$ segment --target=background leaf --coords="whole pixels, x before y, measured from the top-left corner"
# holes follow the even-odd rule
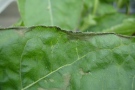
[[[91,26],[88,26],[90,27],[86,29],[86,31],[97,32],[114,32],[119,34],[128,35],[133,35],[135,33],[135,29],[134,24],[135,24],[135,20],[133,16],[129,16],[121,14],[108,14],[110,15],[106,15],[99,17],[95,17],[94,19],[96,24]],[[116,18],[117,16],[117,20]]]
[[[111,33],[86,33],[66,31],[60,29],[55,27],[35,26],[36,27],[24,28],[10,28],[2,29],[1,27],[0,40],[0,86],[1,90],[18,90],[38,90],[36,89],[43,90],[41,89],[50,90],[90,90],[88,89],[97,90],[101,89],[108,90],[120,90],[118,89],[127,90],[134,90],[135,88],[135,49],[135,38],[131,37],[118,35]]]
[[[130,15],[130,9],[129,4],[131,3],[126,3],[129,0],[117,0],[119,1],[113,0],[65,0],[63,1],[59,0],[55,1],[49,0],[35,0],[37,1],[29,0],[18,0],[18,6],[21,14],[22,20],[23,23],[19,24],[17,24],[18,26],[21,25],[27,26],[40,25],[53,26],[57,26],[61,28],[66,30],[77,31],[82,31],[86,32],[90,31],[95,32],[103,32],[105,31],[112,32],[112,31],[111,29],[118,26],[121,26],[120,30],[113,30],[114,31],[113,32],[126,35],[134,35],[135,29],[133,24],[125,26],[125,22],[123,26],[123,21],[125,21],[127,19],[134,18],[134,15]],[[125,13],[119,13],[120,7],[119,9],[119,4],[124,5],[126,8],[127,6]],[[38,8],[37,6],[38,4]],[[128,27],[128,31],[127,29]]]
[[[112,27],[109,29],[103,31],[106,32],[113,32],[127,35],[134,35],[135,33],[135,25],[134,27],[135,23],[135,19],[133,18],[128,18],[128,19],[123,21],[122,23]]]
[[[18,0],[18,4],[21,15],[24,22],[25,27],[26,26],[41,25],[52,26],[56,26],[60,27],[64,29],[70,30],[74,30],[78,27],[79,21],[81,17],[81,13],[83,8],[83,1],[81,0],[63,0],[65,1],[57,0],[58,1],[50,0],[35,0],[37,1],[29,0]]]

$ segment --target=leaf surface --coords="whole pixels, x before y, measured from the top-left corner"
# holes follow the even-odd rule
[[[36,1],[30,0],[18,0],[18,4],[21,15],[24,22],[24,25],[27,26],[39,25],[54,26],[58,26],[64,29],[70,30],[74,30],[77,29],[81,15],[81,14],[83,7],[83,1],[81,0],[62,0],[64,1],[58,0],[34,0]]]
[[[58,0],[52,1],[54,0],[37,0],[33,2],[33,0],[18,0],[18,5],[24,26],[42,25],[51,26],[57,26],[63,29],[75,31],[73,30],[79,30],[83,31],[84,29],[89,27],[90,25],[91,27],[91,23],[93,20],[91,22],[91,19],[88,19],[90,15],[95,17],[96,16],[102,16],[108,14],[116,13],[116,11],[114,7],[110,4],[104,3],[97,0],[63,0],[65,1]],[[99,8],[101,9],[98,9]]]
[[[86,31],[99,32],[114,32],[119,34],[128,35],[133,35],[135,32],[135,25],[134,27],[135,23],[135,20],[133,16],[128,16],[120,14],[108,14],[110,15],[105,15],[101,17],[95,17],[95,22],[96,24],[92,26],[88,26],[90,27],[86,29]]]
[[[0,88],[2,90],[91,90],[120,90],[118,89],[125,90],[135,90],[135,38],[126,36],[119,35],[112,33],[88,33],[74,32],[62,30],[60,28],[52,27],[38,26],[27,28],[22,27],[18,28],[12,28],[0,29]]]

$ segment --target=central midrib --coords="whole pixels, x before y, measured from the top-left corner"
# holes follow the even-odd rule
[[[52,1],[48,0],[48,5],[50,17],[51,25],[53,26],[54,25],[53,18],[52,7],[51,2]]]

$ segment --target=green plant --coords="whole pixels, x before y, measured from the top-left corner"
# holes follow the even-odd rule
[[[59,0],[55,1],[49,0],[18,0],[18,4],[22,19],[18,23],[14,25],[17,27],[4,28],[0,28],[0,89],[3,90],[102,90],[134,90],[135,88],[135,37],[131,35],[135,34],[135,22],[134,15],[127,16],[126,14],[121,14],[110,4],[114,1],[104,0]],[[79,31],[85,31],[83,32],[77,32]],[[38,5],[36,9],[35,7]],[[118,17],[118,19],[114,18]]]

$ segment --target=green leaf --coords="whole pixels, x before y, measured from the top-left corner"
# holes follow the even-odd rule
[[[81,14],[83,7],[83,1],[81,0],[62,0],[64,1],[59,0],[55,1],[57,0],[34,0],[36,1],[30,0],[18,0],[18,4],[21,15],[22,18],[25,26],[41,25],[52,26],[58,26],[64,29],[71,30],[76,30],[78,26],[81,15]]]
[[[112,4],[104,3],[100,3],[98,8],[97,11],[97,15],[102,16],[108,14],[116,13],[116,9],[114,8]]]
[[[128,17],[126,15],[120,14],[119,13],[116,13],[116,14],[109,14],[101,17],[98,17],[96,19],[97,22],[98,22],[97,26],[93,26],[93,27],[92,26],[90,30],[92,30],[92,31],[102,31],[102,30],[110,28],[119,24],[122,23],[122,21]],[[98,27],[97,27],[98,26]]]
[[[83,9],[87,11],[85,11],[82,13],[86,12],[85,13],[81,21],[79,28],[79,30],[84,31],[86,31],[89,27],[93,27],[100,28],[99,24],[102,23],[107,23],[105,22],[104,22],[105,20],[107,20],[109,21],[110,18],[107,18],[107,19],[105,17],[107,16],[108,17],[108,16],[112,17],[112,14],[116,14],[116,9],[110,4],[105,3],[101,2],[100,2],[97,0],[95,0],[95,2],[90,1],[95,5],[92,6],[90,2],[90,5],[87,1],[88,4],[85,5],[90,8],[87,10],[88,9],[86,8]],[[100,22],[100,19],[104,21],[102,22]],[[107,25],[105,26],[110,26],[108,25]],[[104,19],[104,18],[106,19],[104,20]]]
[[[0,39],[0,89],[3,90],[102,90],[100,89],[107,90],[135,90],[135,37],[124,36],[111,33],[86,33],[66,31],[60,29],[55,27],[36,26],[34,27],[26,28],[22,27],[18,28],[17,27],[7,28],[1,28]]]
[[[118,0],[117,2],[117,6],[120,8],[125,7],[123,6],[129,5],[130,1],[131,0]]]
[[[123,23],[117,25],[103,31],[104,32],[113,32],[125,35],[131,35],[135,34],[135,19],[134,18],[131,18],[124,20]]]
[[[111,14],[105,15],[101,17],[95,17],[95,19],[96,25],[90,26],[88,27],[90,28],[85,29],[86,31],[101,32],[114,32],[120,34],[131,35],[135,32],[134,21],[135,23],[134,16],[127,16],[122,14],[116,13],[115,14]]]
[[[101,2],[112,3],[116,1],[117,0],[100,0]]]
[[[116,12],[115,8],[110,4],[105,3],[101,2],[98,1],[100,0],[65,0],[63,1],[59,0],[55,1],[49,0],[35,0],[37,1],[29,0],[18,0],[18,5],[24,26],[42,25],[51,26],[57,26],[63,28],[61,29],[72,30],[83,30],[91,26],[91,21],[86,21],[85,19],[89,18],[89,16],[102,16],[107,14],[114,13]],[[92,23],[93,25],[93,20]],[[79,24],[81,23],[82,25]],[[37,6],[38,4],[38,8]],[[98,9],[99,8],[101,9]]]

